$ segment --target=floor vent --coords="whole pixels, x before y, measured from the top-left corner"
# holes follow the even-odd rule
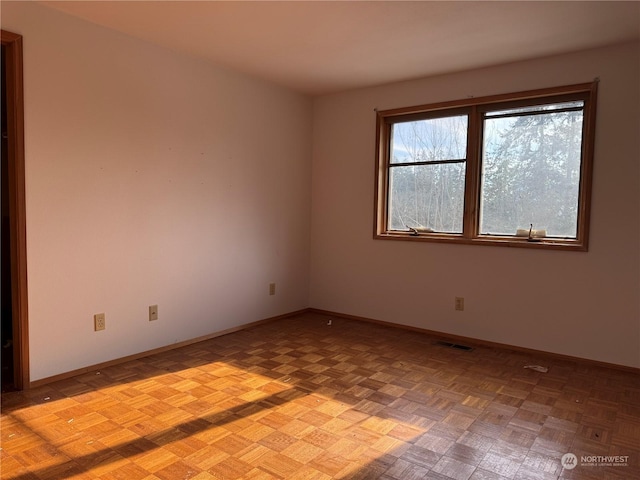
[[[433,343],[436,345],[450,348],[454,348],[459,350],[468,351],[472,351],[473,349],[474,348],[464,345],[456,344],[444,341],[437,341]]]

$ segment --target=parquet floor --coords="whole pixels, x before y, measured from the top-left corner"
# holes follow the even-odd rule
[[[232,479],[436,479],[477,480],[640,479],[640,383],[638,375],[559,359],[480,347],[467,351],[435,345],[433,336],[339,318],[309,314],[270,323],[172,351],[129,362],[27,391],[2,395],[1,436],[1,477],[8,480],[65,479],[177,480]],[[582,462],[582,456],[627,455],[628,466],[599,466]],[[568,451],[577,455],[578,466],[564,470],[559,459]],[[549,366],[548,374],[522,368],[530,363]]]

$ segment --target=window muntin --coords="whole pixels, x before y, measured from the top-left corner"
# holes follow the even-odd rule
[[[473,243],[548,248],[587,249],[597,82],[585,84],[378,112],[375,231],[375,238]],[[530,228],[537,234],[535,239],[526,235]]]

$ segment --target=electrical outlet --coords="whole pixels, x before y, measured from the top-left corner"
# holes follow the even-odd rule
[[[275,295],[276,291],[276,284],[274,283],[270,283],[269,286],[269,295]]]
[[[464,297],[455,297],[455,310],[458,311],[464,311]]]
[[[106,322],[105,315],[104,313],[94,314],[94,330],[97,331],[105,330],[106,326]]]
[[[159,320],[158,319],[158,305],[151,305],[153,306],[149,306],[149,321]]]

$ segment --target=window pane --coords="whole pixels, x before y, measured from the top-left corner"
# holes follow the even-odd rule
[[[512,109],[491,111],[486,113],[486,117],[490,117],[506,115],[517,113],[542,112],[564,109],[577,108],[582,108],[585,102],[581,100],[580,101],[576,101],[560,103],[539,105],[530,106]]]
[[[389,221],[388,230],[408,230],[408,227],[415,228],[429,228],[436,232],[455,233],[462,233],[463,220],[465,172],[465,163],[449,163],[441,164],[394,167],[390,169],[389,202]]]
[[[480,233],[514,235],[517,229],[528,229],[532,223],[534,229],[545,229],[548,236],[576,238],[577,232],[578,198],[579,191],[583,111],[551,112],[546,114],[528,115],[490,119],[484,121],[483,153],[482,164]]]
[[[428,161],[461,160],[466,159],[467,133],[467,115],[462,115],[399,123],[394,124],[392,128],[391,153],[391,164],[398,163],[408,163]]]

